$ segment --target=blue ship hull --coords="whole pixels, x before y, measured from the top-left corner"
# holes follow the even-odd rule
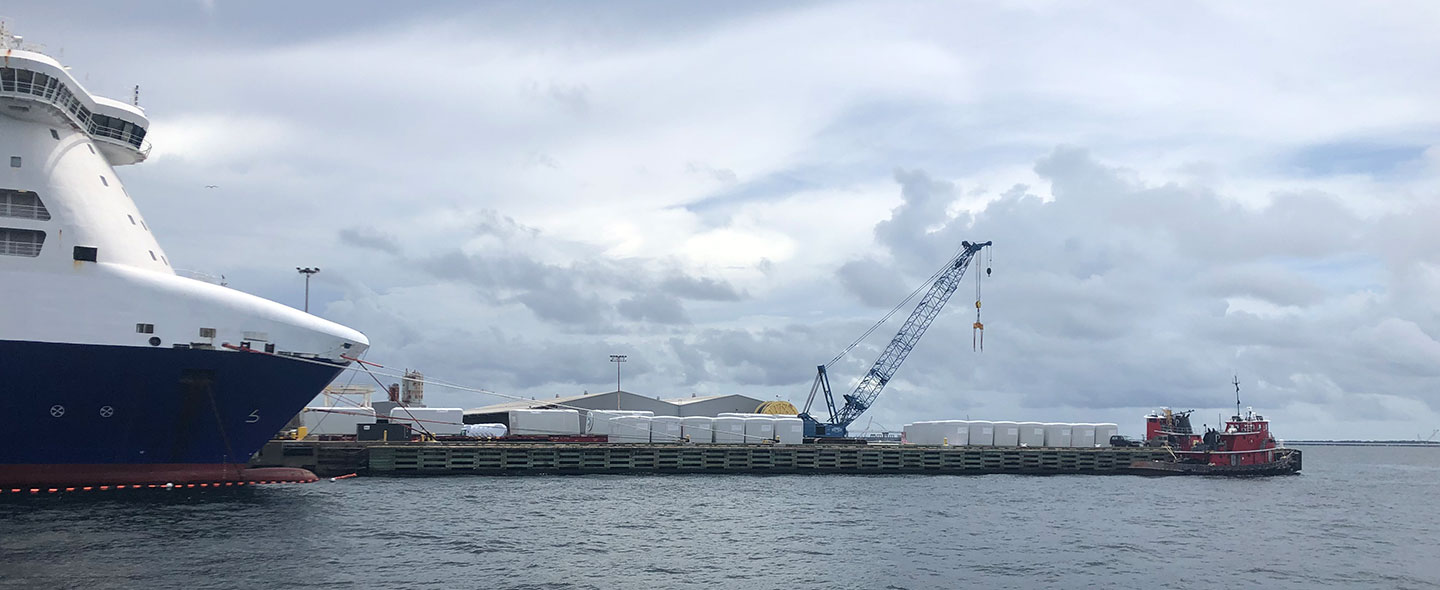
[[[65,344],[0,340],[0,413],[6,426],[0,433],[0,487],[30,485],[37,476],[46,484],[160,481],[208,466],[219,468],[212,477],[229,477],[344,368],[266,354],[216,350]]]

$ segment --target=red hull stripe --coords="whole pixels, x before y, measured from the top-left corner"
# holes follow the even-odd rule
[[[102,490],[146,487],[160,488],[172,483],[175,487],[203,487],[252,483],[307,483],[317,481],[317,477],[308,470],[295,468],[247,468],[242,464],[72,464],[23,465],[0,465],[0,491],[12,491],[16,489],[54,491],[97,488]]]

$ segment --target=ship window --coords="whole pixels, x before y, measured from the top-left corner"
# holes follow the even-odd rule
[[[45,233],[41,231],[24,229],[8,228],[0,228],[0,255],[4,255],[28,257],[37,257],[45,239]]]
[[[161,255],[161,261],[167,266],[169,266],[168,259],[163,255]]]
[[[50,220],[51,216],[35,192],[6,189],[0,189],[0,217],[11,217],[44,221]]]
[[[55,140],[60,140],[59,136],[58,131],[54,129],[50,129],[50,132],[52,136]]]
[[[199,328],[199,336],[203,338],[212,338],[216,337],[216,328],[205,328],[201,327],[203,328]]]
[[[131,215],[127,214],[127,217],[132,224],[133,225],[137,225],[133,215]]]
[[[147,231],[148,231],[148,227],[142,219],[140,222],[141,227]]]
[[[153,251],[153,250],[149,251],[148,250],[150,257],[151,255],[152,260],[157,261],[159,260]]]
[[[99,178],[103,185],[108,187],[108,181],[105,176],[101,175],[100,174]]]
[[[95,152],[94,147],[91,145],[87,143],[87,147],[92,154],[96,153]]]
[[[22,164],[22,158],[19,156],[12,156],[10,159],[10,163],[11,167],[16,168],[20,168]]]
[[[73,250],[73,259],[77,261],[83,261],[96,262],[98,257],[98,249],[95,247],[75,246]]]
[[[144,334],[154,334],[154,325],[146,323],[136,323],[136,332]]]

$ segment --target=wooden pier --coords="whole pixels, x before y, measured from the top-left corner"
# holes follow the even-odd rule
[[[501,443],[385,443],[274,441],[258,456],[254,464],[308,468],[323,477],[359,472],[374,476],[497,475],[667,473],[830,474],[1064,474],[1068,473],[1107,474],[1128,473],[1133,462],[1170,458],[1166,450],[1153,448],[1112,448],[937,447],[905,445],[717,445]]]

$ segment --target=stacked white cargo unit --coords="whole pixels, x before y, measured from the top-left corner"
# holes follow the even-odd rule
[[[1089,448],[1095,446],[1095,433],[1096,429],[1094,424],[1084,423],[1071,424],[1072,430],[1071,447],[1076,448]]]
[[[605,435],[611,434],[612,419],[621,416],[653,416],[653,412],[647,411],[603,410],[588,410],[584,418],[585,426],[582,430],[584,434]]]
[[[1019,423],[1011,421],[998,421],[993,423],[994,430],[993,445],[998,446],[1010,447],[1019,446]]]
[[[1045,429],[1043,423],[1035,422],[1018,422],[1019,434],[1019,446],[1024,447],[1043,447],[1045,438]]]
[[[1096,446],[1105,447],[1110,446],[1111,437],[1118,435],[1118,425],[1113,423],[1101,423],[1095,425],[1095,440]]]
[[[714,442],[714,418],[702,416],[691,416],[682,418],[682,437],[692,443],[709,443]]]
[[[776,417],[774,420],[774,430],[775,436],[779,444],[786,445],[796,445],[803,444],[804,440],[804,425],[803,420],[797,417]]]
[[[766,441],[774,438],[775,430],[775,422],[774,418],[767,416],[748,416],[744,418],[745,422],[745,429],[744,431],[746,444],[760,444]]]
[[[1044,446],[1058,448],[1067,448],[1071,446],[1072,436],[1072,429],[1070,424],[1066,423],[1044,423],[1045,435]]]
[[[575,435],[580,434],[581,430],[580,418],[577,410],[557,409],[517,409],[508,411],[509,423],[509,431],[511,435]]]
[[[964,446],[969,444],[969,434],[970,422],[961,420],[947,420],[938,422],[938,433],[939,439],[938,444],[954,446]]]
[[[969,421],[969,440],[968,444],[971,446],[993,446],[995,438],[995,430],[994,423],[987,421]]]
[[[327,436],[341,435],[356,436],[358,424],[372,424],[376,422],[376,414],[374,409],[369,407],[307,407],[302,410],[302,422],[308,432],[307,437],[326,435]]]
[[[465,436],[476,438],[499,438],[507,435],[508,429],[505,424],[493,423],[480,423],[478,424],[468,424],[464,425],[464,432]]]
[[[714,419],[713,423],[714,433],[714,442],[720,444],[742,444],[746,442],[745,433],[746,418],[734,416],[721,416]]]
[[[415,433],[427,432],[437,436],[460,436],[465,435],[464,412],[463,408],[445,408],[411,407],[400,406],[391,409],[389,416],[391,423],[408,424]]]
[[[652,443],[673,443],[680,442],[682,434],[682,422],[680,417],[672,416],[656,416],[650,419],[651,430],[650,439]]]
[[[613,443],[650,443],[651,428],[650,423],[653,417],[642,415],[627,415],[615,417],[610,419],[608,442]]]

